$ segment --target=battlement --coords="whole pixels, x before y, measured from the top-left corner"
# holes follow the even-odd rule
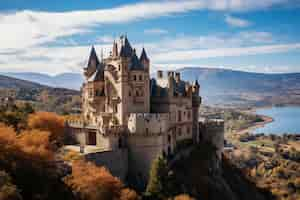
[[[170,116],[168,113],[131,113],[128,120],[128,127],[129,133],[134,134],[143,134],[147,135],[156,134],[160,134],[167,131],[168,129],[169,122]]]
[[[199,123],[202,125],[208,126],[217,127],[223,128],[224,126],[224,120],[222,119],[213,119],[201,118],[200,120],[199,118]]]

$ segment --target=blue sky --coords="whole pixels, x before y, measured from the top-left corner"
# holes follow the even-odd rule
[[[206,0],[156,1],[116,0],[112,1],[100,0],[1,0],[0,5],[0,71],[29,72],[38,72],[52,74],[57,74],[65,72],[80,72],[86,63],[91,45],[95,45],[98,55],[104,49],[105,54],[109,53],[112,41],[120,35],[126,33],[133,46],[140,52],[141,48],[145,47],[151,60],[152,71],[159,69],[169,70],[184,67],[215,67],[256,72],[275,73],[300,72],[300,0]]]

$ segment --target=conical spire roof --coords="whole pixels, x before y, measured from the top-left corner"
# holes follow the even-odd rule
[[[100,63],[96,53],[96,51],[93,45],[92,47],[89,58],[87,67],[89,68],[90,67],[97,67],[99,64]]]
[[[127,36],[123,36],[120,38],[124,41],[122,41],[122,46],[120,52],[120,56],[124,57],[128,57],[132,56],[133,50],[127,38]]]
[[[146,60],[144,61],[149,61],[149,59],[144,48],[143,47],[142,52],[140,57],[140,61]]]

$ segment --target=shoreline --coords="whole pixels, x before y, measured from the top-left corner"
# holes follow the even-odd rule
[[[273,118],[265,115],[259,115],[262,119],[264,121],[258,122],[257,122],[253,124],[246,128],[236,131],[236,134],[241,134],[250,133],[255,129],[263,127],[267,124],[270,123],[271,123],[275,120]]]

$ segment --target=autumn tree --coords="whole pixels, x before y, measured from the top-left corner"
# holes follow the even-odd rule
[[[186,194],[179,194],[181,195],[177,195],[174,199],[175,200],[195,200],[195,199]]]
[[[69,189],[62,180],[62,177],[66,174],[60,169],[64,166],[57,164],[54,158],[54,154],[49,147],[51,145],[48,137],[50,133],[48,132],[37,130],[30,130],[24,131],[17,135],[13,128],[0,124],[0,168],[3,169],[10,174],[18,188],[19,188],[24,199],[30,199],[34,200],[37,199],[41,200],[60,199],[71,200],[72,194]]]
[[[121,193],[120,200],[141,200],[141,198],[134,190],[127,188],[123,188],[125,189],[122,189]]]
[[[92,163],[88,162],[80,161],[75,161],[72,165],[72,174],[65,178],[65,183],[71,187],[74,193],[79,199],[84,200],[115,200],[120,199],[122,187],[122,184],[120,180],[110,174],[108,170],[103,167],[98,167]]]
[[[49,140],[50,138],[51,143],[55,143],[60,144],[62,143],[65,131],[65,122],[64,117],[58,115],[54,113],[46,112],[38,112],[33,114],[29,115],[28,124],[28,128],[31,129],[35,129],[43,131],[46,131],[50,133]]]
[[[12,180],[10,176],[4,171],[0,171],[0,200],[22,200],[22,198],[17,187],[12,182]]]

